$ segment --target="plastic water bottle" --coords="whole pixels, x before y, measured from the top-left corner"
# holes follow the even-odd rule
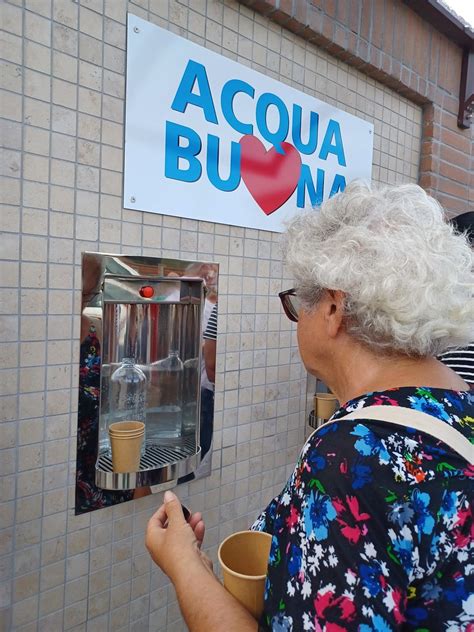
[[[182,433],[183,413],[183,391],[184,365],[177,350],[171,350],[167,358],[153,363],[150,367],[151,382],[150,389],[151,402],[146,411],[147,438],[154,443],[160,443],[162,439],[173,439],[181,437]]]
[[[108,426],[113,423],[124,421],[139,421],[145,423],[145,438],[147,433],[146,424],[146,416],[145,412],[146,404],[147,379],[140,367],[136,365],[134,358],[123,358],[121,365],[114,371],[110,378],[108,397],[109,403]],[[145,439],[142,445],[142,452],[145,448]]]
[[[189,435],[195,433],[198,421],[199,409],[198,405],[199,401],[199,386],[200,366],[199,357],[187,359],[184,363],[183,407],[183,435]]]

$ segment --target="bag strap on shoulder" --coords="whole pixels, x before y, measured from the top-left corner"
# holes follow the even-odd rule
[[[468,461],[471,465],[474,464],[474,445],[460,432],[448,424],[424,412],[404,407],[381,405],[375,405],[359,409],[337,419],[327,422],[322,426],[344,420],[365,419],[382,421],[393,424],[416,429],[428,434],[443,442]]]

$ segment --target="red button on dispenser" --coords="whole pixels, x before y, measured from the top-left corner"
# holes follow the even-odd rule
[[[140,289],[139,293],[142,297],[146,298],[150,298],[154,295],[154,291],[153,287],[149,286],[144,286]]]

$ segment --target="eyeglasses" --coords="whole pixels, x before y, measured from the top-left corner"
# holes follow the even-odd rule
[[[300,302],[296,294],[296,290],[297,289],[293,288],[279,293],[279,297],[281,301],[284,311],[286,315],[290,320],[294,322],[298,322],[298,315],[300,308]]]

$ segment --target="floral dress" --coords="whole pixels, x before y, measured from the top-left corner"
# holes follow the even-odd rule
[[[473,467],[443,443],[422,432],[377,421],[357,419],[323,426],[308,439],[293,472],[281,494],[271,502],[251,528],[273,534],[265,591],[265,605],[259,629],[277,632],[307,630],[322,632],[343,632],[350,629],[365,632],[388,632],[392,630],[474,632],[474,584]],[[357,409],[372,405],[402,406],[423,411],[454,427],[474,441],[474,393],[428,388],[410,388],[406,387],[362,396],[347,403],[335,413],[332,419],[337,419]]]

